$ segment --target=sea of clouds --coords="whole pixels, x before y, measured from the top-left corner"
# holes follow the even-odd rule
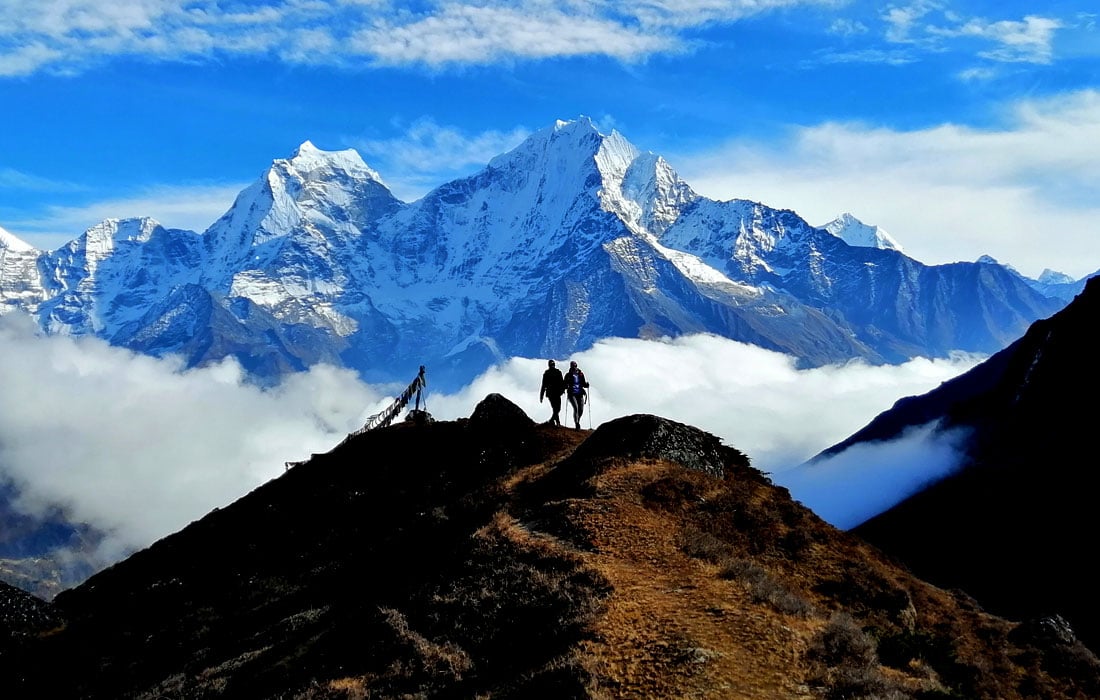
[[[22,314],[0,316],[0,477],[11,481],[22,495],[16,507],[31,514],[61,507],[73,521],[85,522],[108,534],[101,553],[106,564],[175,531],[285,472],[286,464],[329,450],[385,406],[405,387],[366,385],[348,370],[324,365],[289,377],[276,387],[263,389],[247,382],[241,368],[233,361],[189,371],[175,358],[157,359],[127,351],[90,337],[43,336]],[[903,396],[922,394],[975,365],[983,358],[917,359],[903,365],[874,367],[860,362],[798,370],[792,357],[710,335],[658,340],[608,339],[570,358],[555,358],[561,367],[576,359],[592,385],[583,428],[631,414],[654,414],[702,428],[750,456],[753,464],[836,527],[852,527],[955,466],[952,444],[928,430],[916,431],[893,444],[854,450],[812,467],[802,466],[807,459],[852,434]],[[459,392],[433,392],[430,366],[424,403],[437,421],[466,417],[488,393],[501,393],[538,422],[550,417],[549,404],[539,402],[540,379],[548,358],[513,358],[481,374]]]

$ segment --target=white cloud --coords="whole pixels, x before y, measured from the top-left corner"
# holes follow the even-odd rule
[[[385,402],[383,394],[356,381],[349,371],[324,366],[290,378],[276,389],[265,391],[242,382],[242,370],[231,361],[202,370],[182,371],[178,362],[136,355],[92,338],[37,337],[30,321],[18,313],[0,317],[0,344],[4,349],[0,378],[0,469],[17,483],[23,495],[21,506],[31,513],[52,504],[63,505],[75,520],[87,522],[111,534],[104,553],[108,558],[171,533],[218,506],[225,505],[285,470],[284,462],[305,459],[313,452],[326,452]]]
[[[183,371],[177,362],[136,355],[95,339],[35,335],[32,322],[16,313],[0,317],[0,345],[5,349],[0,376],[0,472],[14,479],[25,496],[20,505],[32,513],[51,504],[63,504],[73,517],[112,533],[105,552],[108,560],[132,548],[143,547],[283,473],[285,464],[332,448],[393,398],[393,389],[365,386],[346,371],[323,366],[291,377],[277,388],[263,391],[242,381],[240,368],[230,361],[207,369]],[[943,361],[916,360],[899,367],[870,367],[860,364],[799,371],[787,356],[711,336],[698,336],[663,341],[609,340],[575,356],[593,385],[585,428],[625,415],[650,413],[698,426],[748,454],[758,469],[781,473],[852,433],[903,395],[922,393],[971,366],[975,360]],[[515,358],[479,376],[467,388],[450,395],[432,393],[430,367],[426,409],[439,420],[467,417],[488,393],[501,393],[540,422],[549,416],[548,404],[538,404],[538,387],[546,359]]]
[[[644,26],[650,29],[697,27],[712,23],[727,23],[782,9],[817,6],[836,7],[844,4],[843,0],[647,0],[643,2],[607,3],[608,7],[635,18]]]
[[[166,227],[203,232],[231,207],[236,197],[245,186],[244,184],[176,185],[164,185],[148,187],[127,197],[96,201],[79,206],[52,206],[31,220],[17,220],[4,222],[11,231],[39,249],[54,249],[76,238],[89,228],[109,218],[127,218],[150,217]]]
[[[436,66],[451,63],[476,64],[490,63],[505,58],[538,58],[585,55],[605,55],[629,61],[677,47],[675,38],[644,32],[640,28],[626,26],[616,20],[578,12],[563,12],[543,4],[538,7],[484,6],[452,4],[443,6],[439,12],[410,22],[384,20],[352,34],[352,48],[384,65],[420,63]]]
[[[354,139],[352,144],[381,174],[396,196],[406,201],[412,201],[445,182],[451,177],[462,175],[470,168],[481,169],[494,157],[515,147],[529,136],[529,131],[522,128],[505,131],[492,130],[470,135],[454,127],[440,125],[429,118],[421,118],[409,125],[401,138],[389,139]]]
[[[971,67],[959,71],[956,75],[960,80],[965,82],[976,81],[988,81],[997,78],[1001,73],[999,71],[989,67]]]
[[[0,77],[9,77],[29,75],[35,72],[43,66],[56,63],[64,59],[64,52],[39,41],[33,41],[19,46],[6,48],[0,43]]]
[[[869,31],[868,27],[862,22],[846,18],[838,18],[831,23],[828,29],[829,33],[839,35],[845,37],[853,37],[867,34]]]
[[[882,19],[887,24],[886,40],[899,43],[906,43],[914,41],[912,34],[919,20],[942,7],[940,3],[923,0],[904,6],[891,5],[882,12]]]
[[[116,57],[135,56],[168,61],[213,59],[231,55],[270,56],[292,64],[353,66],[370,65],[420,65],[434,68],[574,56],[606,56],[633,64],[654,55],[686,51],[692,46],[694,30],[785,9],[818,7],[830,10],[846,5],[842,0],[647,0],[640,2],[526,0],[522,2],[457,2],[446,0],[424,3],[416,11],[394,7],[388,2],[309,2],[286,0],[244,10],[215,3],[195,3],[178,0],[148,0],[108,6],[94,0],[50,0],[34,3],[0,0],[0,76],[29,75],[41,70],[72,74]],[[1028,16],[1020,20],[961,19],[942,3],[924,0],[888,7],[881,13],[886,41],[938,50],[948,40],[975,39],[996,44],[980,55],[994,61],[1046,63],[1051,60],[1054,31],[1068,25],[1054,18]],[[849,37],[867,30],[862,20],[842,17],[829,24],[829,31]],[[848,60],[873,57],[878,52],[868,50],[846,54]],[[933,14],[941,24],[931,24]]]
[[[857,445],[841,453],[782,474],[779,479],[794,497],[830,523],[843,529],[854,527],[956,470],[961,462],[960,443],[968,434],[964,431],[938,432],[934,424],[910,430],[895,440]]]
[[[277,57],[291,63],[342,65],[425,65],[435,67],[569,56],[606,56],[633,63],[654,54],[681,51],[689,44],[681,32],[717,22],[731,22],[774,9],[813,5],[834,6],[835,0],[747,0],[732,3],[715,0],[665,0],[629,3],[529,0],[522,2],[429,2],[416,11],[393,8],[389,2],[310,2],[287,0],[244,11],[214,3],[199,4],[177,0],[148,0],[108,6],[94,0],[46,0],[36,3],[0,0],[0,75],[27,75],[39,71],[78,72],[92,64],[122,56],[142,56],[159,60],[209,59],[229,54]]]
[[[1053,41],[1055,31],[1066,26],[1061,22],[1055,19],[1027,15],[1022,21],[1010,21],[1006,20],[991,22],[979,19],[973,19],[960,26],[946,28],[928,27],[929,34],[948,38],[963,37],[986,39],[997,44],[997,48],[978,53],[982,57],[1001,62],[1018,62],[1050,64],[1053,56]]]
[[[794,210],[817,226],[848,210],[865,222],[883,226],[917,259],[930,264],[974,260],[986,253],[1033,276],[1048,267],[1080,278],[1100,268],[1100,239],[1095,232],[1100,215],[1100,92],[1088,90],[1041,100],[1020,101],[1008,107],[1001,127],[982,129],[948,124],[928,129],[903,131],[852,124],[826,123],[808,127],[791,127],[783,140],[772,144],[736,139],[708,153],[669,159],[698,192],[717,199],[744,198]]]
[[[39,192],[67,192],[76,191],[83,188],[75,184],[55,181],[7,167],[0,167],[0,186],[6,189]]]
[[[915,45],[934,51],[945,50],[949,42],[964,40],[977,40],[994,44],[995,48],[977,52],[979,57],[998,62],[1048,64],[1052,62],[1055,32],[1069,25],[1059,19],[1029,15],[1020,20],[989,20],[982,18],[964,18],[942,3],[931,0],[921,0],[902,6],[890,6],[882,12],[881,17],[885,25],[884,37],[888,42]],[[966,46],[955,43],[955,48]]]
[[[586,427],[631,414],[651,413],[696,426],[713,433],[749,455],[755,467],[768,472],[784,472],[859,429],[902,396],[921,394],[977,364],[977,357],[942,360],[917,359],[900,366],[871,367],[859,362],[800,371],[789,356],[714,336],[700,335],[661,341],[609,339],[571,358],[556,358],[560,364],[570,359],[577,360],[592,385],[591,403],[583,422]],[[430,412],[437,417],[453,418],[468,415],[479,400],[491,392],[503,394],[540,422],[550,416],[549,404],[538,402],[539,381],[546,359],[514,358],[477,378],[470,386],[452,396],[431,396]]]

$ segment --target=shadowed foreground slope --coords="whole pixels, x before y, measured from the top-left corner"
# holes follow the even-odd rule
[[[942,432],[965,431],[959,470],[855,528],[853,532],[905,563],[914,573],[942,586],[964,588],[990,611],[1017,619],[1058,614],[1066,619],[1080,638],[1094,650],[1100,649],[1100,608],[1097,604],[1097,577],[1094,556],[1098,523],[1097,504],[1100,476],[1095,460],[1100,370],[1096,350],[1096,331],[1100,318],[1100,278],[1093,278],[1067,307],[1051,317],[1034,323],[1023,337],[968,372],[923,395],[903,399],[858,432],[824,454],[834,454],[852,446],[893,439],[910,428],[935,423]]]
[[[509,401],[491,394],[466,421],[398,425],[359,436],[292,469],[241,499],[56,597],[49,609],[33,606],[39,625],[0,637],[0,687],[11,697],[153,698],[580,697],[851,698],[1085,698],[1100,695],[1098,660],[1073,639],[1046,634],[1043,624],[1019,625],[985,614],[964,596],[934,588],[886,562],[871,547],[821,521],[748,464],[746,456],[697,429],[645,414],[611,421],[593,432],[538,426]]]

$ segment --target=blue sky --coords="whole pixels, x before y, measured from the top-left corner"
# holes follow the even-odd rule
[[[1033,277],[1048,267],[1079,277],[1100,269],[1100,10],[1081,0],[1042,3],[931,1],[881,3],[822,0],[706,0],[455,2],[390,3],[383,0],[244,2],[133,0],[113,6],[94,0],[0,0],[0,227],[41,248],[56,248],[107,217],[151,216],[167,226],[202,231],[230,206],[235,195],[277,158],[287,157],[306,139],[325,150],[356,148],[401,198],[410,201],[451,178],[472,173],[537,129],[583,115],[664,157],[700,193],[716,199],[747,198],[796,211],[815,225],[846,212],[884,228],[915,258],[931,264],[973,259],[987,253]]]

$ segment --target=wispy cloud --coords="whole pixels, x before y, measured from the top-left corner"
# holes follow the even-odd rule
[[[803,61],[803,67],[812,67],[822,64],[865,63],[897,66],[902,66],[916,62],[920,59],[912,52],[906,49],[888,48],[873,48],[869,47],[842,51],[830,49],[819,53],[815,58]]]
[[[856,526],[951,473],[959,467],[964,457],[960,447],[969,434],[966,430],[942,431],[934,424],[911,429],[894,440],[860,444],[843,452],[784,473],[780,478],[795,498],[833,525],[846,529]]]
[[[474,64],[494,62],[503,58],[540,58],[585,55],[604,55],[630,61],[655,53],[671,50],[679,46],[675,37],[644,32],[640,27],[625,25],[613,18],[599,16],[580,10],[575,4],[568,13],[542,3],[517,7],[505,5],[444,5],[439,11],[411,22],[380,20],[369,27],[358,30],[351,37],[351,45],[357,52],[382,64],[422,63],[433,66],[455,63]]]
[[[653,0],[632,3],[530,0],[522,2],[457,2],[446,0],[424,3],[418,10],[396,9],[388,2],[319,2],[288,0],[246,9],[216,3],[181,0],[145,0],[110,7],[94,0],[46,0],[34,3],[0,0],[0,76],[28,75],[38,71],[77,72],[113,57],[136,56],[152,60],[193,60],[235,55],[268,56],[291,63],[355,66],[416,64],[435,67],[527,59],[600,55],[634,63],[655,54],[685,50],[691,41],[682,33],[711,23],[730,22],[773,10],[801,6],[835,6],[835,0],[745,0],[730,3],[713,0]]]
[[[972,19],[958,26],[944,27],[931,26],[927,28],[929,35],[948,38],[962,37],[982,39],[994,43],[994,48],[978,52],[980,57],[1000,62],[1018,62],[1047,64],[1052,61],[1054,32],[1065,26],[1060,20],[1027,15],[1022,21],[997,21],[991,22],[979,19]]]
[[[910,51],[906,55],[913,59],[921,53],[942,53],[948,51],[997,63],[1051,64],[1055,58],[1054,43],[1056,32],[1069,26],[1081,26],[1081,19],[1063,20],[1058,18],[1029,15],[1021,19],[991,19],[963,16],[946,4],[932,0],[919,0],[905,5],[892,5],[881,11],[882,37],[888,44],[904,46]],[[849,61],[860,59],[875,63],[878,56],[896,56],[896,51],[872,45],[859,49],[836,53]],[[853,20],[836,20],[831,28],[831,32],[849,39],[858,33],[849,29]],[[973,78],[977,73],[963,73],[963,77]],[[983,49],[981,45],[992,46]]]
[[[236,56],[266,57],[292,64],[356,67],[398,66],[447,67],[578,56],[603,56],[634,64],[655,55],[689,51],[700,29],[786,9],[814,7],[828,13],[845,11],[847,4],[836,0],[650,0],[626,3],[585,1],[461,2],[446,0],[424,3],[417,9],[395,9],[390,2],[317,2],[289,0],[246,9],[216,3],[181,0],[145,0],[111,8],[90,0],[46,0],[36,3],[0,0],[0,77],[29,75],[41,70],[73,74],[117,57],[138,57],[152,61],[210,60]],[[920,0],[888,7],[878,16],[835,16],[824,25],[826,33],[848,40],[868,36],[876,19],[887,43],[941,51],[951,42],[978,41],[993,45],[974,54],[990,61],[1051,63],[1055,32],[1067,26],[1081,26],[1089,17],[1066,19],[1030,15],[1020,19],[963,18],[938,1]],[[834,62],[891,58],[899,64],[897,52],[870,45],[855,50],[837,50]]]
[[[14,190],[28,192],[69,192],[78,191],[87,187],[69,182],[60,182],[32,174],[9,168],[0,167],[0,186],[8,190]]]
[[[1002,74],[998,69],[986,66],[981,67],[971,67],[960,70],[955,74],[959,79],[965,82],[978,81],[987,81],[995,79]]]
[[[89,228],[108,218],[128,218],[151,217],[166,227],[202,232],[230,208],[234,200],[247,183],[232,184],[161,185],[148,187],[128,196],[93,201],[79,206],[50,206],[32,219],[3,221],[10,231],[41,249],[52,249],[71,241]]]
[[[110,534],[105,554],[109,558],[148,544],[282,473],[284,465],[330,449],[393,398],[393,388],[362,385],[349,372],[324,366],[290,377],[278,387],[262,390],[243,382],[240,367],[229,361],[210,368],[184,371],[178,362],[137,355],[95,339],[35,335],[34,323],[16,313],[0,317],[4,360],[0,368],[0,477],[12,478],[24,496],[19,506],[33,514],[54,505]],[[859,364],[799,371],[790,357],[709,335],[662,341],[607,340],[576,357],[593,386],[585,427],[630,414],[651,413],[701,427],[748,454],[757,468],[780,473],[854,432],[901,396],[922,393],[975,364],[974,358],[945,361],[917,360],[898,367],[871,367]],[[438,419],[466,418],[488,393],[501,393],[539,421],[549,417],[549,406],[538,402],[538,385],[546,359],[516,358],[495,367],[452,396],[429,391],[426,408]]]
[[[1081,34],[1091,34],[1087,20],[1077,17],[1066,19],[1028,15],[1020,19],[991,19],[964,16],[945,3],[929,0],[918,0],[907,4],[891,5],[881,10],[877,16],[837,17],[828,27],[827,32],[842,39],[845,44],[820,50],[816,60],[805,62],[807,66],[822,63],[876,63],[899,66],[924,60],[930,55],[951,55],[957,60],[982,62],[982,66],[961,69],[956,72],[962,80],[989,79],[1001,75],[989,66],[1004,63],[1052,64],[1056,61],[1055,40],[1059,30],[1071,29]],[[1089,36],[1084,40],[1094,42],[1095,37]],[[1071,48],[1066,54],[1075,53]]]
[[[887,7],[882,13],[882,19],[886,26],[885,36],[888,41],[900,43],[905,43],[918,41],[920,37],[914,37],[914,33],[919,33],[920,20],[943,7],[941,3],[924,0],[919,0],[903,6],[895,5]]]
[[[379,170],[387,184],[399,198],[410,202],[455,176],[464,174],[473,168],[482,168],[494,157],[513,148],[523,141],[531,133],[526,129],[518,127],[508,131],[493,130],[472,134],[455,127],[438,125],[434,120],[424,117],[407,126],[400,138],[376,139],[353,139],[351,143],[373,167]]]
[[[835,20],[829,25],[828,32],[837,35],[845,37],[854,37],[867,34],[870,30],[863,22],[849,18],[840,18]]]
[[[852,124],[829,123],[808,127],[792,127],[779,143],[736,140],[705,154],[669,160],[697,191],[717,199],[744,198],[794,210],[820,226],[846,210],[867,222],[884,226],[916,259],[932,264],[972,260],[986,253],[1036,276],[1045,266],[1079,277],[1100,269],[1100,241],[1094,231],[1100,208],[1100,92],[1090,90],[1006,105],[1001,126],[984,129],[947,124],[927,129],[905,131]]]
[[[603,4],[637,20],[641,25],[651,30],[655,28],[683,28],[703,26],[712,23],[723,23],[732,22],[770,12],[799,7],[817,7],[834,8],[844,5],[843,0],[647,0],[639,2],[629,2],[623,3],[607,2]]]

